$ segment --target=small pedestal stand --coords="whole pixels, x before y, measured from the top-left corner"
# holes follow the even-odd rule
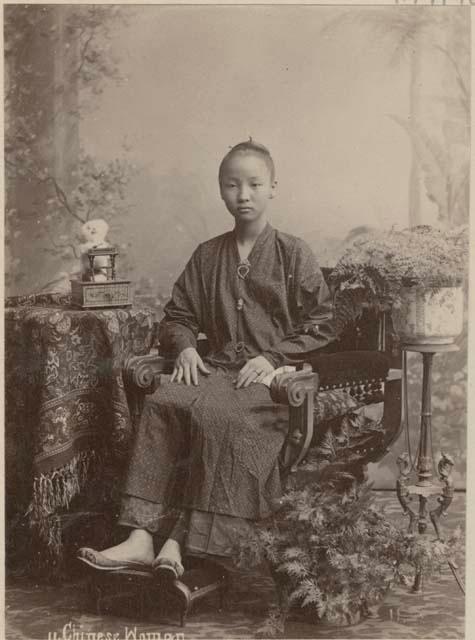
[[[433,358],[436,353],[454,352],[459,350],[458,346],[453,344],[445,345],[430,344],[412,345],[402,345],[404,361],[406,360],[406,352],[411,351],[421,353],[423,358],[422,403],[419,444],[415,464],[412,460],[409,451],[398,457],[399,476],[396,487],[397,495],[405,515],[408,515],[410,520],[408,529],[409,533],[414,533],[416,524],[419,534],[424,534],[427,529],[428,514],[436,533],[437,539],[441,539],[441,532],[439,522],[441,516],[445,516],[453,498],[454,490],[451,475],[454,462],[450,455],[442,451],[437,470],[441,483],[434,483],[432,479],[434,464],[432,449],[431,396],[431,379]],[[404,366],[403,418],[405,427],[408,427],[406,366]],[[423,588],[423,575],[421,571],[416,574],[412,591],[416,593],[421,592]],[[427,513],[427,504],[429,497],[438,495],[439,506]],[[456,571],[457,568],[452,561],[448,561],[449,566],[461,590],[465,594],[463,585]],[[419,512],[417,513],[409,505],[413,495],[419,496]],[[417,474],[417,481],[414,485],[410,485],[410,475],[414,469]]]

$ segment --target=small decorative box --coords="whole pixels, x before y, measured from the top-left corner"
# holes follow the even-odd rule
[[[72,304],[81,308],[99,308],[132,306],[132,297],[131,284],[129,280],[116,279],[115,264],[115,259],[119,252],[113,247],[91,248],[87,253],[88,267],[83,275],[83,280],[71,280]]]
[[[130,281],[124,280],[107,281],[98,283],[75,280],[71,280],[72,298],[72,305],[84,308],[96,308],[130,306],[132,305],[132,294],[130,285]]]

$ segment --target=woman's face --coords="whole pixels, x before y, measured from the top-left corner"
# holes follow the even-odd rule
[[[269,169],[264,159],[253,153],[236,153],[227,160],[223,170],[220,185],[221,196],[228,210],[237,221],[248,222],[261,218],[266,209],[269,199],[273,198],[275,190],[275,183],[272,179]]]

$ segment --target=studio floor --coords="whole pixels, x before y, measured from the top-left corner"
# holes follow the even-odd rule
[[[213,595],[197,604],[183,629],[179,625],[178,617],[171,612],[152,613],[146,620],[131,616],[126,617],[118,611],[106,616],[96,616],[88,603],[85,579],[80,579],[59,585],[37,584],[25,578],[8,578],[6,589],[6,640],[115,640],[136,640],[190,640],[194,638],[217,638],[222,639],[259,637],[259,629],[265,620],[268,609],[277,600],[271,579],[251,573],[243,573],[233,577],[227,607],[221,611]],[[380,640],[412,639],[443,640],[464,638],[465,599],[448,567],[443,573],[426,581],[424,594],[411,594],[408,587],[394,587],[372,617],[352,627],[333,628],[288,621],[285,631],[285,638],[303,638],[347,640],[375,639]],[[465,494],[457,492],[444,525],[446,531],[465,525]],[[377,492],[376,498],[391,519],[403,525],[405,520],[394,492]],[[459,568],[460,578],[465,579],[464,565]]]

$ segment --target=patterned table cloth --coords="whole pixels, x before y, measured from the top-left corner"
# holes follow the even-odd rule
[[[5,378],[6,419],[5,423],[7,523],[27,514],[28,521],[53,554],[61,545],[61,533],[51,516],[69,505],[72,499],[79,495],[93,475],[112,467],[120,469],[130,445],[132,426],[122,374],[123,364],[129,356],[148,353],[153,341],[153,312],[146,309],[79,310],[72,307],[69,295],[44,294],[11,298],[6,301],[5,342],[6,347]]]

